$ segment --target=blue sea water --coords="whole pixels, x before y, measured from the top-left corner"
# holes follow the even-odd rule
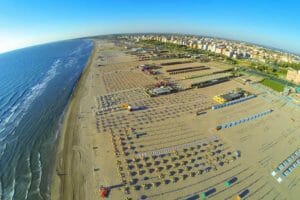
[[[71,40],[54,43],[27,48],[3,54],[0,54],[0,200],[10,200],[14,199],[21,200],[29,199],[36,200],[50,198],[50,182],[54,159],[55,145],[56,147],[60,121],[74,89],[88,61],[93,49],[93,42],[90,40]]]

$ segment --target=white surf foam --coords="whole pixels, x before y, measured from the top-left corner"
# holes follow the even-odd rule
[[[32,87],[31,88],[24,98],[20,103],[13,107],[9,108],[9,112],[7,117],[0,122],[0,142],[4,141],[6,137],[7,138],[8,134],[12,134],[14,133],[2,134],[8,127],[12,128],[17,127],[19,123],[34,100],[43,93],[46,88],[48,84],[57,74],[57,69],[60,65],[62,60],[58,59],[51,65],[51,67],[50,68],[43,79],[38,83]]]
[[[29,93],[26,96],[24,101],[19,105],[15,107],[11,108],[11,112],[9,116],[4,120],[1,122],[0,127],[2,129],[7,127],[10,126],[14,129],[14,127],[17,127],[23,117],[28,109],[35,99],[43,93],[47,86],[50,81],[55,77],[57,73],[57,69],[61,63],[60,60],[56,60],[53,64],[50,69],[42,80],[37,84],[31,88]],[[2,196],[3,196],[5,200],[12,200],[14,196],[15,190],[15,179],[13,179],[13,181],[9,187],[2,190]],[[14,134],[14,131],[13,131],[9,133],[4,135],[4,134],[0,135],[0,145],[4,147],[0,152],[0,159],[5,151],[7,141],[3,141],[7,138],[8,135]],[[41,183],[42,169],[40,157],[40,154],[38,154],[38,168],[37,170],[39,174],[39,177],[37,181],[37,185],[38,185],[35,192],[40,193],[39,188]],[[30,176],[32,176],[31,173]]]
[[[32,170],[32,173],[36,173],[38,174],[38,178],[32,181],[31,184],[30,193],[27,194],[27,198],[34,195],[38,195],[38,196],[42,197],[40,193],[40,188],[42,177],[42,167],[41,156],[39,152],[38,155],[36,162],[37,162],[37,168],[34,170]]]
[[[30,156],[28,153],[26,161],[28,169],[29,169],[29,173],[25,176],[28,176],[28,179],[31,180],[32,178],[32,174],[30,160]],[[28,181],[28,182],[25,193],[25,199],[29,198],[28,197],[28,195],[31,185],[31,181]]]
[[[15,184],[15,179],[13,179],[13,182],[12,182],[10,187],[3,189],[2,194],[3,192],[2,196],[3,196],[5,200],[13,200],[13,197],[15,193],[15,188],[16,182]]]

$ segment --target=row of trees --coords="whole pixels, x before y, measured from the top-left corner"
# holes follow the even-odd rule
[[[250,67],[255,69],[273,76],[278,77],[281,75],[286,75],[287,71],[287,69],[282,67],[278,67],[267,65],[269,64],[257,63],[251,62],[250,65]]]
[[[283,68],[292,68],[296,70],[300,70],[300,63],[290,63],[284,62],[280,62],[276,64],[279,64],[277,65]]]

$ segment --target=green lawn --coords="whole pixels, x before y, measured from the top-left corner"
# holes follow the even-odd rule
[[[285,86],[281,83],[274,81],[270,79],[263,79],[265,80],[261,81],[261,85],[262,84],[276,91],[281,92],[283,91]]]

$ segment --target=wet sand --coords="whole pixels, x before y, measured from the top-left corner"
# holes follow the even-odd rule
[[[57,150],[56,161],[52,179],[51,192],[51,199],[82,199],[81,189],[78,190],[78,193],[74,193],[74,190],[80,188],[74,182],[82,182],[76,179],[81,178],[80,174],[80,170],[76,169],[76,163],[77,158],[76,154],[76,145],[79,144],[81,137],[79,137],[78,122],[81,118],[80,114],[80,110],[81,102],[86,93],[85,89],[87,80],[91,70],[91,67],[94,61],[95,57],[95,51],[97,51],[97,47],[95,45],[94,51],[80,79],[74,92],[71,100],[68,106],[67,112],[65,114],[63,124],[61,130],[58,147]]]

